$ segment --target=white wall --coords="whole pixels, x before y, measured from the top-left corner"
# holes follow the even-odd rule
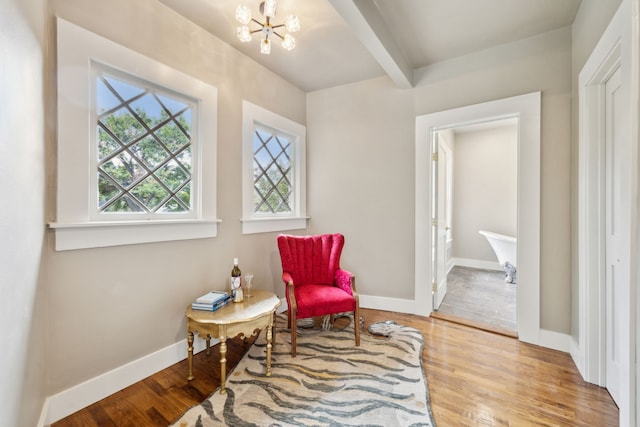
[[[457,258],[497,263],[497,258],[486,238],[478,233],[479,229],[515,237],[517,236],[517,160],[518,130],[516,126],[505,126],[496,128],[455,134],[453,217],[452,229],[453,241],[453,256]]]
[[[542,90],[541,277],[541,328],[567,334],[570,329],[570,273],[568,268],[570,249],[570,170],[571,52],[570,28],[566,28],[540,36],[463,57],[418,70],[415,75],[416,87],[409,90],[396,89],[387,77],[309,93],[307,109],[309,175],[309,211],[312,217],[310,226],[313,231],[337,230],[345,233],[347,238],[343,262],[358,275],[359,290],[361,294],[412,299],[414,283],[414,149],[416,116]]]
[[[48,264],[45,274],[48,279],[49,295],[48,338],[46,342],[48,361],[47,394],[51,395],[185,339],[184,310],[193,298],[211,289],[225,289],[233,258],[238,256],[242,270],[255,273],[254,286],[259,289],[274,289],[283,297],[284,286],[280,279],[281,272],[274,233],[242,235],[240,222],[242,193],[241,182],[242,99],[247,100],[302,124],[306,121],[306,98],[304,93],[155,0],[51,0],[51,9],[53,14],[211,84],[218,89],[218,214],[221,220],[217,238],[59,252],[53,250],[54,236],[50,231],[46,253]],[[54,197],[48,207],[48,221],[55,220]],[[50,168],[55,169],[55,157],[48,159]],[[53,62],[48,71],[55,77]]]
[[[46,49],[45,34],[45,1],[2,0],[0,18],[0,93],[2,97],[0,104],[0,182],[3,188],[2,205],[0,212],[0,347],[0,426],[26,426],[35,425],[45,398],[46,306],[43,302],[44,290],[39,284],[43,248],[45,200],[45,118],[43,104],[45,97],[43,66]]]

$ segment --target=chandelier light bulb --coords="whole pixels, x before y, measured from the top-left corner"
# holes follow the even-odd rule
[[[235,16],[237,21],[246,26],[251,20],[251,12],[249,8],[247,6],[243,4],[239,4],[236,10]]]
[[[270,54],[271,50],[271,42],[269,39],[265,38],[266,39],[262,39],[261,44],[261,53],[264,54]]]
[[[287,50],[290,51],[295,48],[295,38],[289,34],[285,34],[285,35],[282,41],[282,47]]]
[[[244,43],[251,41],[252,37],[250,30],[248,26],[244,25],[245,26],[238,27],[237,30],[237,36],[240,41]]]
[[[296,32],[300,30],[300,22],[298,16],[294,15],[291,15],[286,18],[285,23],[285,27],[287,31],[291,33]]]
[[[264,2],[263,13],[265,17],[267,17],[271,18],[275,17],[276,11],[276,0],[265,0]]]

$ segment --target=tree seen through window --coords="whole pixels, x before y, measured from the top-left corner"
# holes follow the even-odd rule
[[[97,141],[98,211],[105,213],[178,213],[191,211],[192,155],[191,135],[193,107],[186,101],[176,99],[154,88],[143,87],[127,82],[104,73],[99,73],[96,80]]]
[[[290,137],[276,132],[270,129],[256,126],[253,139],[254,166],[254,213],[283,214],[292,212],[292,156],[293,146]]]

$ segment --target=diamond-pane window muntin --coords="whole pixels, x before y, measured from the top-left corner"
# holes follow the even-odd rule
[[[289,215],[293,213],[293,201],[294,191],[292,178],[294,165],[293,156],[293,137],[261,125],[254,128],[253,141],[253,184],[254,188],[253,205],[254,213],[269,215]]]
[[[187,214],[193,211],[191,194],[193,161],[192,154],[192,136],[194,109],[194,102],[135,78],[117,77],[99,70],[96,74],[96,108],[95,135],[96,139],[97,207],[98,214],[149,214],[155,216],[166,214]]]

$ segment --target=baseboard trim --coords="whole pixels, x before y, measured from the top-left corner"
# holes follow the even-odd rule
[[[55,422],[157,372],[183,360],[187,357],[187,343],[185,339],[150,354],[86,381],[54,395],[48,397],[43,405],[37,427],[46,427]],[[394,298],[360,295],[360,307],[388,311],[392,311],[424,315],[424,305],[412,300]],[[540,329],[540,345],[549,348],[569,353],[571,339],[569,335]],[[196,339],[194,343],[194,354],[204,350],[206,345],[204,340]],[[286,300],[282,299],[282,303],[277,312],[283,312],[287,310]],[[212,345],[217,344],[218,340],[212,340]]]
[[[386,311],[406,313],[424,316],[429,316],[428,309],[425,304],[418,303],[417,301],[413,300],[365,295],[360,294],[359,297],[360,307]]]
[[[47,426],[114,393],[157,372],[183,360],[187,357],[187,340],[185,339],[157,351],[93,378],[47,398],[43,407],[43,413],[40,418],[39,425]],[[204,340],[196,339],[194,343],[194,354],[205,349],[206,345]],[[218,340],[212,340],[211,345],[217,344]]]
[[[570,339],[570,354],[580,374],[585,381],[596,384],[598,384],[588,377],[585,367],[585,359],[584,354],[575,337],[571,336]]]
[[[540,340],[539,345],[543,347],[552,349],[564,352],[570,354],[571,346],[571,336],[567,334],[557,332],[548,330],[540,329]]]
[[[40,416],[38,421],[36,425],[36,427],[49,427],[51,422],[47,422],[49,411],[49,403],[50,399],[46,398],[41,410]]]
[[[492,270],[500,271],[504,271],[502,267],[501,268],[498,262],[459,258],[453,258],[453,265],[474,268]]]
[[[185,339],[110,371],[49,397],[45,400],[38,423],[38,427],[45,427],[116,392],[121,390],[153,374],[185,359],[187,355],[187,341]],[[194,342],[194,355],[206,349],[205,341],[197,338]],[[286,299],[282,298],[280,306],[276,312],[281,313],[287,310]],[[220,341],[213,339],[210,345],[216,345]]]

